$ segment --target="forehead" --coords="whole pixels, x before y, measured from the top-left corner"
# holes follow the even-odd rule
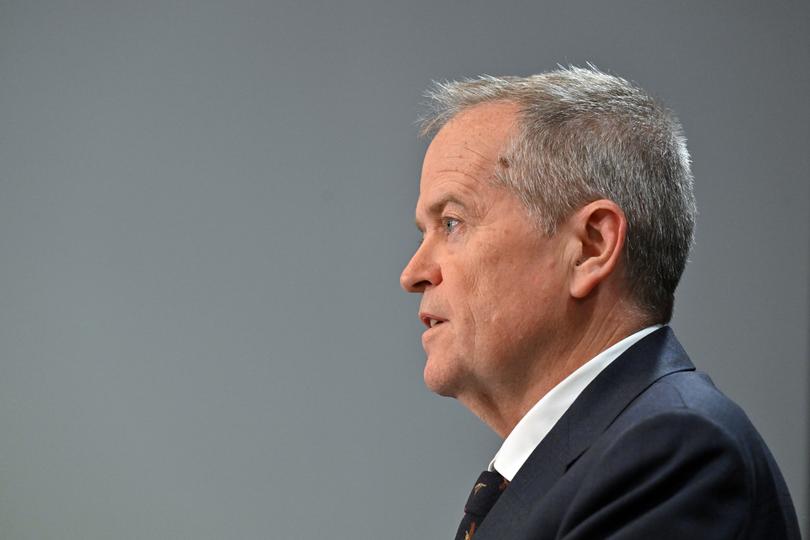
[[[466,173],[479,173],[493,167],[514,127],[519,109],[518,105],[510,102],[494,102],[473,106],[461,112],[450,120],[435,136],[426,153],[423,168],[423,178],[446,169],[457,170]]]
[[[420,202],[434,193],[450,189],[464,191],[479,189],[488,184],[494,173],[496,165],[514,128],[519,108],[516,104],[507,102],[497,102],[473,106],[463,111],[453,118],[437,133],[426,152],[420,185]]]

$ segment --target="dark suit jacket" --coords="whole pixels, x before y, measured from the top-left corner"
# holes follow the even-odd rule
[[[797,520],[786,485],[769,450],[742,410],[719,391],[705,374],[697,372],[668,326],[643,338],[617,359],[590,384],[531,455],[474,534],[474,540],[607,539],[800,539]]]

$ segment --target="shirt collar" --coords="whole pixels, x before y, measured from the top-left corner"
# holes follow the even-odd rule
[[[500,449],[490,463],[488,469],[497,471],[510,482],[534,450],[587,386],[611,363],[634,344],[645,336],[662,327],[662,325],[654,325],[643,329],[623,339],[600,353],[573,372],[541,398],[524,416],[505,439]]]

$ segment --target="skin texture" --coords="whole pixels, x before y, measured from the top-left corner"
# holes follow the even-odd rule
[[[572,214],[552,238],[541,233],[518,198],[508,189],[493,183],[496,167],[508,166],[501,155],[516,126],[518,107],[510,102],[476,105],[458,114],[438,132],[425,155],[416,210],[416,222],[423,235],[423,242],[401,274],[401,286],[407,291],[421,294],[420,316],[428,315],[444,322],[423,332],[422,341],[427,357],[424,372],[425,384],[435,393],[456,398],[504,438],[529,408],[560,381],[594,355],[645,325],[626,301],[621,282],[621,254],[627,222],[620,208],[609,200],[595,200]]]

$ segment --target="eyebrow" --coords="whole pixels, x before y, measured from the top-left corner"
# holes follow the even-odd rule
[[[434,216],[440,214],[443,209],[449,204],[456,204],[466,209],[468,206],[463,200],[455,195],[449,193],[441,196],[427,207],[426,214],[429,216]],[[422,232],[424,228],[417,216],[415,220],[416,227]]]

